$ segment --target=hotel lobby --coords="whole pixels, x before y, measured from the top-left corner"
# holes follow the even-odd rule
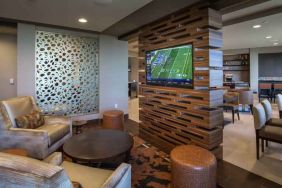
[[[193,188],[282,187],[282,35],[282,2],[278,0],[217,0],[213,1],[205,0],[101,0],[1,0],[0,5],[0,182],[0,187],[4,187],[123,188]]]

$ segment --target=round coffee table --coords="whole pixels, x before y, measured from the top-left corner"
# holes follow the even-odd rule
[[[130,156],[130,151],[133,146],[134,141],[132,137],[127,133],[121,131],[113,130],[95,130],[90,131],[71,137],[63,146],[63,150],[65,154],[69,157],[75,162],[79,161],[82,162],[88,162],[89,164],[94,163],[100,163],[107,162],[120,156],[125,155],[125,161],[128,161]]]

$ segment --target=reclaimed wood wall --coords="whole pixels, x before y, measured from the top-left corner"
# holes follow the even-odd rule
[[[220,49],[222,46],[222,33],[220,30],[222,26],[221,14],[213,9],[209,8],[209,4],[203,3],[191,6],[143,27],[140,31],[139,40],[139,81],[141,84],[139,89],[140,107],[140,136],[155,145],[168,152],[177,145],[184,144],[194,144],[210,150],[215,153],[218,158],[222,158],[222,149],[221,145],[223,137],[222,127],[223,123],[223,112],[218,106],[222,105],[223,97],[223,91],[217,88],[221,88],[223,83],[222,58],[222,52]],[[146,85],[146,62],[145,57],[146,51],[180,45],[192,43],[193,47],[194,89],[187,89]]]

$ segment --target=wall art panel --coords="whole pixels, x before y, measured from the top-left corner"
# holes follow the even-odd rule
[[[36,91],[37,103],[44,113],[49,114],[68,115],[72,116],[99,113],[99,49],[98,38],[86,37],[42,31],[37,31],[36,36]]]

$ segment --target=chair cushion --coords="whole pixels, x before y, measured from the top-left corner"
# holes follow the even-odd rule
[[[259,135],[259,136],[271,139],[282,142],[282,127],[268,126],[266,126],[261,129],[260,128]]]
[[[282,119],[276,118],[272,118],[268,121],[267,121],[266,125],[274,126],[281,127],[282,127]]]
[[[261,102],[265,110],[266,116],[266,121],[270,120],[272,117],[272,107],[270,102],[266,99]]]
[[[77,164],[66,161],[65,160],[62,164],[62,166],[65,170],[69,177],[70,177],[71,181],[75,181],[80,183],[81,184],[83,188],[100,188],[107,180],[111,175],[113,172],[114,171],[95,168],[90,167]]]
[[[11,122],[13,128],[14,127],[15,129],[16,125],[15,118],[20,116],[28,114],[35,110],[34,104],[31,97],[25,96],[27,97],[18,97],[5,100],[1,101],[1,104],[4,108],[2,113],[5,112]]]
[[[280,94],[279,93],[276,97],[277,102],[279,111],[281,111],[282,109],[282,95]]]
[[[254,121],[255,129],[261,129],[264,125],[265,127],[266,119],[266,114],[263,106],[260,103],[256,105],[253,109],[253,113]]]
[[[20,116],[15,119],[17,127],[19,128],[34,129],[35,129],[43,125],[44,125],[44,117],[41,112],[37,111],[34,111],[26,115]]]
[[[69,125],[63,124],[54,124],[50,125],[44,125],[36,129],[40,130],[44,130],[48,132],[49,142],[49,146],[50,146],[55,143],[66,135],[70,132],[70,129]]]

